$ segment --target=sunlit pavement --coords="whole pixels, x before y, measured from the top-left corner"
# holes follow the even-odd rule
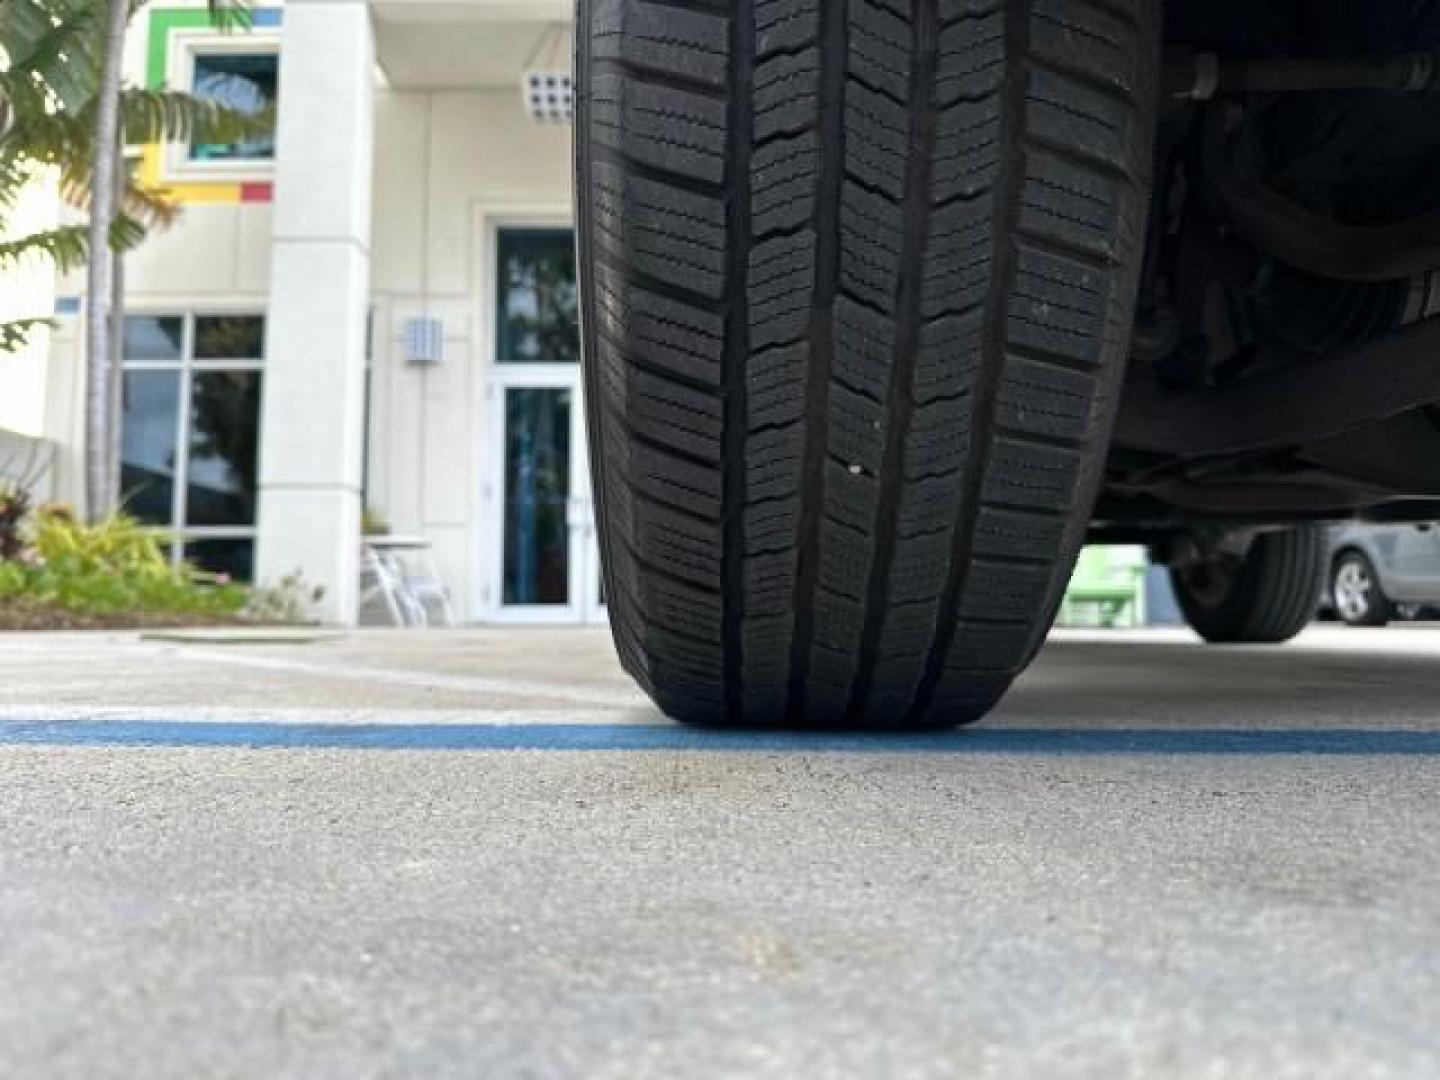
[[[652,711],[617,670],[603,631],[489,629],[428,635],[376,632],[303,644],[69,636],[0,638],[0,1077],[459,1076],[1435,1077],[1440,1059],[1440,630],[1413,626],[1373,632],[1324,627],[1284,650],[1204,650],[1183,632],[1060,634],[993,720],[957,734],[908,738],[718,734],[675,728]]]

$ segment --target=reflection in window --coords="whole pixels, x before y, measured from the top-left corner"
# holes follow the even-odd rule
[[[126,369],[123,376],[121,488],[127,511],[143,522],[172,530],[174,556],[243,581],[250,577],[254,543],[258,481],[257,474],[264,321],[260,316],[133,315],[125,319]]]
[[[506,391],[504,567],[504,603],[508,605],[564,605],[569,601],[569,524],[571,391],[553,388],[519,388]]]
[[[191,398],[191,425],[185,515],[186,526],[247,526],[255,523],[260,399],[260,373],[256,371],[226,371],[198,371],[193,375]]]
[[[213,574],[224,575],[234,581],[248,581],[253,579],[254,538],[227,537],[188,541],[185,547],[185,557],[200,570]]]
[[[178,361],[182,356],[184,321],[182,317],[138,315],[126,317],[124,331],[123,354],[125,362],[168,361]]]
[[[257,115],[274,108],[277,101],[278,75],[278,54],[219,53],[195,55],[192,92],[196,96],[251,115]],[[272,133],[236,143],[191,143],[190,158],[197,161],[226,160],[267,160],[274,157],[274,137]]]
[[[500,363],[574,363],[579,361],[578,300],[573,232],[566,230],[504,230],[499,234],[498,359]]]
[[[261,360],[264,349],[264,317],[243,315],[220,316],[197,316],[195,320],[195,339],[194,354],[196,360]]]
[[[121,495],[128,513],[144,523],[167,526],[172,524],[177,453],[178,411],[181,373],[171,370],[125,372],[122,383]]]

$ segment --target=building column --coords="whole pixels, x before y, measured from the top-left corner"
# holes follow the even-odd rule
[[[325,593],[312,614],[327,623],[346,625],[356,622],[364,429],[374,92],[374,48],[369,9],[364,0],[291,0],[286,5],[281,49],[272,264],[261,437],[257,579],[270,585],[295,572]]]

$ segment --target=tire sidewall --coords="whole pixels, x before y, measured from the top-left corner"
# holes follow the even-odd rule
[[[1248,612],[1254,588],[1255,567],[1253,559],[1247,556],[1240,565],[1228,588],[1217,602],[1209,602],[1198,595],[1184,573],[1172,568],[1171,579],[1177,603],[1188,625],[1207,641],[1214,643],[1233,643],[1244,639],[1233,629],[1242,624]]]
[[[1307,526],[1285,533],[1261,534],[1240,560],[1232,581],[1217,602],[1207,602],[1197,595],[1183,572],[1172,568],[1171,575],[1177,602],[1189,625],[1207,642],[1218,644],[1277,644],[1295,636],[1309,621],[1328,583],[1323,555],[1323,534],[1318,528]],[[1275,575],[1283,568],[1302,577],[1302,588],[1277,607]]]

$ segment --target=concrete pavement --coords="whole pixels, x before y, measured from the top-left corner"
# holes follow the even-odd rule
[[[991,723],[941,738],[870,740],[720,736],[672,728],[647,707],[617,670],[601,631],[495,629],[431,635],[375,633],[311,645],[166,643],[121,636],[0,640],[0,1076],[439,1076],[1434,1077],[1440,1069],[1440,631],[1412,627],[1373,633],[1324,628],[1285,650],[1205,650],[1180,633],[1059,635]]]

